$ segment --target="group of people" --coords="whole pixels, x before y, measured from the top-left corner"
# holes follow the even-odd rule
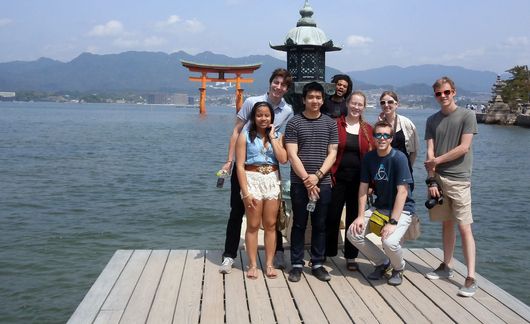
[[[300,282],[305,264],[304,259],[305,233],[309,218],[312,226],[310,264],[312,274],[321,281],[328,281],[332,278],[324,266],[326,259],[337,255],[341,215],[346,206],[345,224],[347,241],[343,244],[347,270],[358,271],[356,259],[360,251],[376,265],[374,271],[367,276],[371,280],[380,280],[388,274],[388,285],[402,284],[405,262],[402,252],[403,238],[415,213],[413,169],[419,147],[419,137],[412,121],[396,112],[400,101],[394,91],[384,91],[380,97],[381,113],[373,126],[364,119],[363,114],[366,104],[366,96],[360,91],[352,91],[352,80],[346,75],[336,75],[332,80],[336,87],[335,93],[327,98],[321,83],[311,82],[303,86],[302,99],[304,110],[294,115],[292,108],[283,98],[293,82],[289,71],[280,68],[273,71],[266,94],[246,99],[236,121],[229,143],[228,158],[222,169],[231,173],[230,217],[227,224],[225,246],[220,272],[226,274],[230,273],[237,255],[243,215],[247,217],[245,240],[248,259],[247,278],[258,279],[257,240],[260,225],[264,229],[265,267],[264,275],[270,278],[277,278],[277,269],[286,269],[281,234],[276,228],[276,219],[281,198],[281,181],[279,165],[290,162],[290,194],[293,216],[292,222],[289,281]],[[429,211],[431,220],[442,222],[444,260],[438,268],[426,274],[428,279],[451,278],[453,273],[451,268],[456,237],[455,223],[460,231],[468,275],[458,293],[463,296],[472,296],[477,288],[475,278],[475,246],[471,228],[472,223],[470,185],[472,158],[471,146],[473,135],[477,133],[476,119],[468,110],[457,107],[455,100],[456,88],[452,80],[444,76],[433,84],[433,90],[441,110],[427,119],[425,135],[427,154],[424,164],[428,174],[428,196],[439,201]],[[383,251],[365,236],[373,230],[370,224],[371,214],[380,215],[385,220],[380,229]]]

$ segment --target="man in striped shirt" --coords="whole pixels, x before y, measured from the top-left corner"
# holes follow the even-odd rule
[[[291,186],[290,191],[293,213],[293,224],[291,234],[291,263],[292,267],[288,279],[293,282],[300,281],[304,263],[304,244],[305,232],[309,215],[311,215],[312,234],[311,239],[311,256],[312,272],[314,276],[323,281],[329,281],[331,277],[323,266],[325,259],[325,243],[326,239],[325,226],[328,207],[331,200],[331,178],[329,172],[336,158],[338,143],[338,133],[336,123],[332,118],[319,112],[324,100],[324,89],[318,82],[311,82],[304,86],[302,95],[305,108],[301,113],[294,116],[287,124],[285,135],[285,141],[291,167]],[[314,201],[315,205],[311,206]]]

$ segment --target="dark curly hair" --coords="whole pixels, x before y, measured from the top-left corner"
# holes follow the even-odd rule
[[[264,106],[268,107],[269,110],[271,115],[271,124],[275,123],[274,122],[274,110],[271,104],[265,101],[261,101],[255,103],[251,111],[249,119],[250,123],[248,128],[251,141],[252,142],[253,142],[257,135],[257,128],[255,120],[256,116],[256,112],[258,108]],[[266,141],[270,141],[269,136],[269,135],[266,131]]]

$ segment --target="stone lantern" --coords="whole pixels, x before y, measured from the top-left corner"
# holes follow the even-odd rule
[[[312,8],[306,0],[303,8],[299,11],[301,16],[297,23],[296,27],[290,30],[287,34],[283,45],[275,45],[269,44],[272,49],[287,52],[287,68],[293,76],[294,86],[290,93],[293,97],[292,93],[300,95],[304,86],[308,82],[316,81],[322,83],[327,94],[330,95],[334,93],[335,89],[335,85],[331,83],[325,83],[325,54],[329,51],[338,51],[342,48],[334,46],[333,41],[327,38],[324,32],[317,25],[312,17],[314,12]],[[299,106],[296,102],[300,100],[294,100],[293,107],[297,110],[301,110]]]

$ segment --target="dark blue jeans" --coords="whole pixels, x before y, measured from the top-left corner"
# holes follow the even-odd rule
[[[309,213],[306,209],[309,198],[307,190],[303,184],[292,183],[290,191],[291,200],[293,212],[293,224],[291,234],[291,265],[296,266],[304,265],[304,246],[305,232],[308,220]],[[311,243],[311,262],[313,266],[322,265],[325,260],[326,236],[326,218],[328,213],[328,209],[331,199],[331,185],[320,185],[320,198],[317,202],[315,211],[311,213],[311,224],[312,228]]]

